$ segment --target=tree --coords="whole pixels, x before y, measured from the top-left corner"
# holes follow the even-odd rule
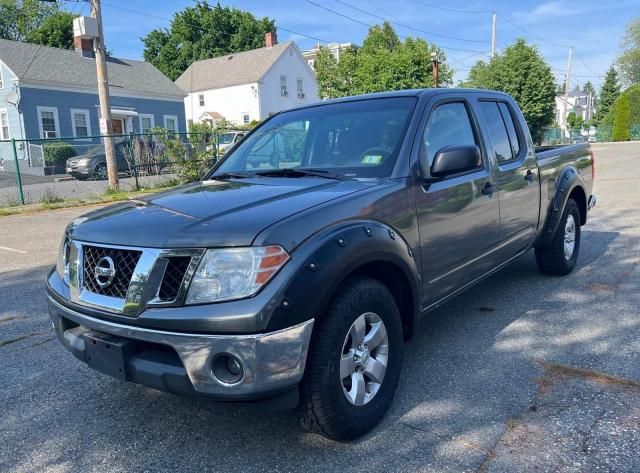
[[[59,11],[57,3],[49,3],[38,0],[0,0],[0,38],[18,41],[25,41],[29,34],[41,27],[46,19]]]
[[[614,120],[613,124],[612,139],[614,141],[626,141],[630,140],[630,115],[629,98],[626,94],[622,94],[616,101],[615,106]]]
[[[635,17],[626,27],[625,33],[621,42],[621,51],[618,57],[617,62],[623,82],[628,85],[640,83],[640,17]]]
[[[582,90],[583,94],[588,96],[590,93],[595,104],[595,101],[597,97],[597,93],[595,88],[591,82],[587,81],[583,87]]]
[[[620,94],[620,86],[618,82],[617,73],[614,67],[611,65],[605,76],[605,80],[600,91],[598,105],[595,117],[595,122],[596,126],[606,125],[610,126],[614,123],[609,113],[614,103]]]
[[[205,2],[201,2],[174,15],[169,29],[163,28],[155,29],[142,39],[144,46],[143,56],[146,61],[150,62],[172,80],[176,79],[195,61],[258,48],[264,46],[265,33],[275,31],[275,21],[268,18],[256,19],[251,13],[228,7],[222,7],[219,3],[212,7]]]
[[[440,61],[439,78],[440,85],[451,85],[453,71],[447,66],[445,54],[436,47],[419,38],[408,38],[401,42],[389,22],[382,25],[376,25],[370,28],[361,48],[357,49],[348,49],[340,53],[340,62],[335,59],[327,48],[320,48],[315,63],[320,97],[329,98],[383,91],[434,87],[433,81],[431,52],[437,52]]]
[[[26,40],[30,42],[58,48],[70,49],[74,49],[73,32],[73,21],[76,16],[68,12],[60,11],[49,16],[45,19],[40,27],[28,34]]]
[[[567,116],[567,120],[566,120],[568,128],[571,129],[580,129],[582,128],[584,124],[584,120],[582,116],[576,115],[576,113],[572,111]]]
[[[548,126],[553,123],[555,112],[555,105],[556,87],[551,69],[541,56],[536,47],[528,45],[524,39],[518,39],[514,44],[506,48],[503,53],[497,55],[487,63],[480,61],[473,66],[466,81],[460,84],[464,87],[483,88],[507,92],[514,98],[520,107],[527,122],[533,139],[537,143],[541,141],[544,127]]]

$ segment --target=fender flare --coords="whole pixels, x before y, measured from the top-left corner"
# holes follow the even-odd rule
[[[332,297],[346,279],[360,268],[369,263],[392,264],[402,275],[408,284],[411,297],[410,301],[398,301],[408,314],[403,314],[404,329],[409,338],[419,317],[421,286],[421,276],[411,248],[398,232],[388,226],[377,221],[360,220],[340,224],[324,230],[304,241],[292,254],[292,259],[297,260],[298,267],[285,288],[282,301],[266,321],[265,331],[276,331],[315,318],[321,317]]]
[[[557,189],[554,197],[550,205],[550,210],[547,217],[543,230],[534,246],[539,247],[549,247],[559,225],[569,197],[575,188],[580,188],[584,192],[585,186],[584,182],[576,169],[571,166],[562,172],[558,179]]]

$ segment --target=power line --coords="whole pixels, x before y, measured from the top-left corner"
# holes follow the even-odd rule
[[[416,3],[433,8],[445,11],[453,12],[458,13],[477,14],[492,13],[492,10],[467,10],[450,8],[444,7],[437,5],[428,3],[418,0],[411,0]]]
[[[331,9],[323,5],[317,3],[311,0],[305,0],[306,2],[339,16],[352,21],[368,27],[373,27],[373,25],[354,18],[339,12]],[[448,46],[434,45],[440,49],[467,52],[484,54],[486,51],[473,50],[469,49],[457,48]],[[406,39],[409,37],[402,35],[397,35],[401,39]]]
[[[349,4],[341,0],[333,0],[336,2],[343,5],[365,14],[369,15],[380,20],[387,21],[398,26],[405,28],[428,35],[454,40],[461,41],[476,43],[490,43],[486,40],[479,40],[456,37],[427,31],[404,24],[375,14],[365,10],[359,8]]]

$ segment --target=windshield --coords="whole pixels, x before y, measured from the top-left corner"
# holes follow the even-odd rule
[[[323,170],[350,177],[384,177],[390,175],[396,160],[412,112],[416,102],[415,97],[384,98],[329,104],[282,113],[269,120],[228,155],[217,169],[215,175],[238,172],[245,173],[254,173],[268,170],[292,168]]]
[[[234,133],[225,133],[219,136],[219,144],[227,144],[232,143],[233,139],[235,135]]]

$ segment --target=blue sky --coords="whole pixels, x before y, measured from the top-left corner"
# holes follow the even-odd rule
[[[571,45],[575,47],[572,84],[583,84],[588,80],[599,86],[602,81],[600,77],[614,60],[625,25],[636,14],[640,13],[640,0],[587,0],[573,1],[561,0],[539,1],[526,0],[518,2],[503,0],[452,0],[445,2],[438,0],[311,0],[315,3],[367,24],[381,23],[380,16],[412,28],[393,25],[397,33],[404,36],[418,36],[445,48],[450,64],[456,71],[455,80],[464,79],[468,70],[476,60],[487,57],[491,36],[491,10],[498,13],[497,34],[499,50],[521,36],[535,44],[552,67],[558,81],[563,79],[567,65],[568,49],[562,45]],[[194,0],[103,0],[103,14],[107,47],[118,57],[137,59],[142,58],[143,44],[140,38],[155,28],[169,26],[169,20],[174,13],[194,4]],[[276,20],[278,26],[327,41],[361,43],[367,32],[367,26],[330,12],[305,0],[221,0],[221,4],[247,10],[260,17],[267,16]],[[302,50],[312,47],[317,41],[304,36],[279,30],[279,41],[294,40]],[[86,7],[71,3],[67,9],[87,14]],[[435,35],[459,38],[452,39]]]

